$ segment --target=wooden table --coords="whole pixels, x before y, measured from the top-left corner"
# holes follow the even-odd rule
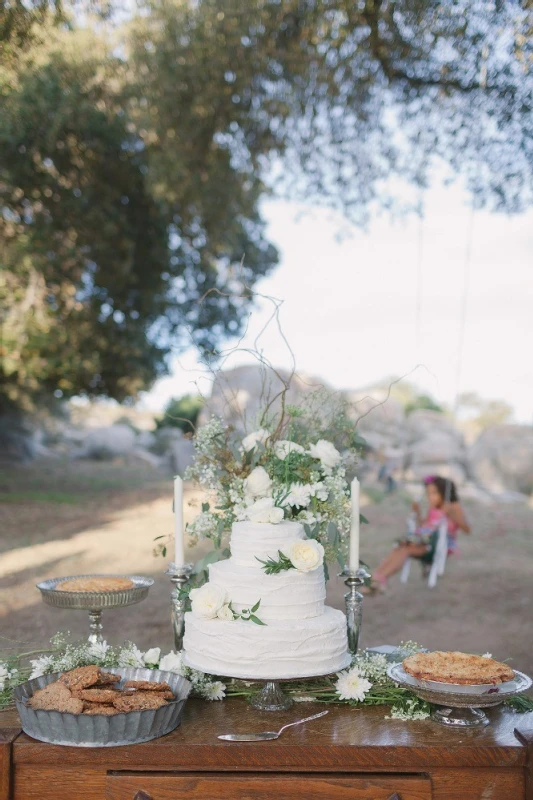
[[[16,714],[0,713],[0,800],[229,800],[533,800],[533,714],[517,715],[499,708],[488,710],[491,726],[468,731],[446,729],[431,721],[407,722],[385,719],[386,709],[331,707],[329,715],[306,725],[287,730],[279,740],[260,743],[224,743],[215,738],[218,733],[278,729],[284,722],[314,713],[318,706],[307,702],[281,714],[258,713],[240,699],[219,702],[189,701],[181,728],[163,738],[137,746],[95,749],[59,747],[40,743],[19,732]]]

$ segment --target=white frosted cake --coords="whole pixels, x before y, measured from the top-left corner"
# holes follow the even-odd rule
[[[233,525],[230,546],[232,555],[230,559],[209,565],[209,583],[203,591],[216,597],[219,605],[223,596],[237,617],[259,603],[256,615],[263,624],[257,624],[249,619],[226,619],[224,613],[209,617],[217,606],[208,606],[205,614],[193,611],[186,614],[184,646],[186,663],[193,668],[216,675],[257,679],[295,678],[329,674],[345,668],[348,663],[346,621],[344,613],[324,605],[326,592],[323,564],[305,571],[295,568],[285,569],[275,574],[266,574],[259,560],[278,559],[279,551],[286,553],[295,542],[305,539],[302,524],[284,521],[278,524],[238,522]]]

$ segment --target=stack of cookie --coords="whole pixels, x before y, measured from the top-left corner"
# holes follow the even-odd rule
[[[164,682],[138,681],[134,680],[126,681],[122,689],[116,686],[122,679],[120,675],[104,672],[96,664],[77,668],[65,673],[56,681],[36,691],[27,703],[30,708],[78,714],[111,716],[121,713],[159,708],[176,699],[169,685]]]

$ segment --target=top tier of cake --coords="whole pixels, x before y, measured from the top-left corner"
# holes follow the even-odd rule
[[[247,521],[233,523],[230,543],[231,559],[235,565],[260,567],[258,559],[265,560],[269,558],[277,559],[279,550],[284,550],[295,541],[305,539],[303,526],[298,522],[285,521],[278,524],[262,523],[254,523]]]

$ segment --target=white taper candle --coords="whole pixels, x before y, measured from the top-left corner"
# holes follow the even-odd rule
[[[351,484],[351,526],[350,535],[349,558],[349,567],[351,571],[359,570],[359,538],[360,540],[359,499],[360,485],[358,479],[354,478]]]
[[[174,533],[175,543],[174,562],[176,566],[183,566],[185,562],[184,525],[183,527],[183,480],[177,475],[174,479]]]

